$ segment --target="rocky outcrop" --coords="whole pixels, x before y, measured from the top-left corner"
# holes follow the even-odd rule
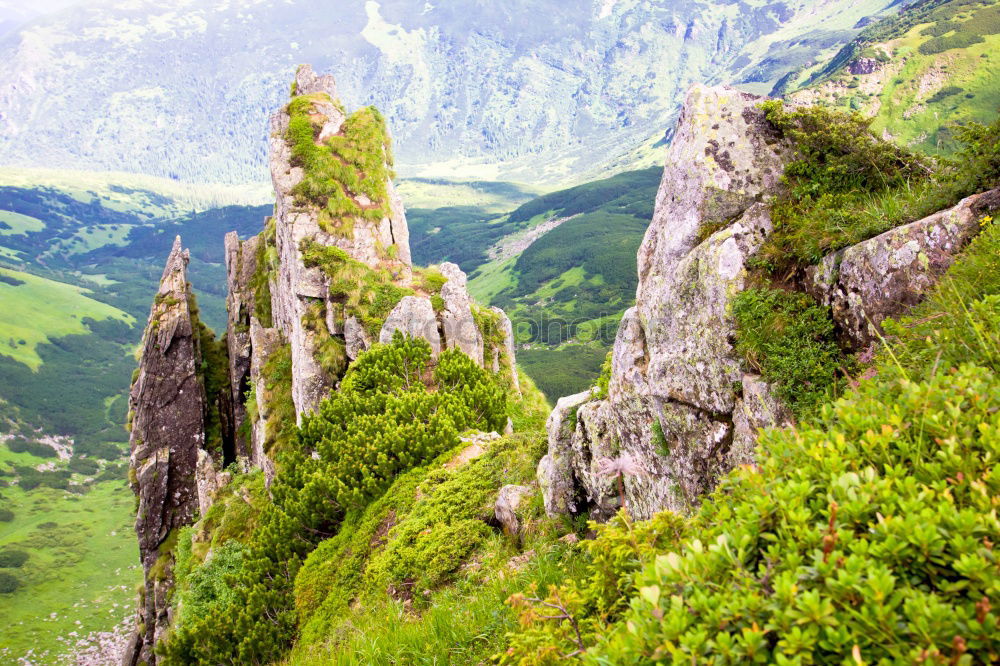
[[[871,74],[877,71],[881,68],[881,64],[876,58],[862,57],[851,62],[848,67],[850,74],[855,75],[866,75]]]
[[[808,271],[808,288],[820,302],[831,307],[832,315],[843,332],[856,346],[863,347],[875,342],[881,333],[881,321],[905,312],[920,301],[952,263],[955,257],[979,230],[983,211],[1000,207],[1000,190],[993,190],[966,198],[953,207],[909,224],[898,227],[873,238],[827,256],[820,264]]]
[[[200,506],[195,472],[205,443],[206,395],[198,370],[202,363],[196,322],[190,309],[186,271],[189,255],[177,237],[168,258],[144,334],[138,375],[130,391],[129,402],[132,415],[130,442],[130,483],[139,500],[135,525],[145,582],[139,605],[137,634],[125,663],[154,663],[153,647],[170,625],[168,593],[172,586],[173,557],[168,542],[178,529],[193,522]]]
[[[256,417],[252,424],[250,459],[254,466],[263,470],[268,487],[276,474],[273,459],[267,454],[266,445],[269,439],[268,425],[271,412],[275,407],[268,398],[267,384],[264,369],[268,359],[281,344],[281,334],[276,328],[264,328],[256,318],[251,318],[250,327],[251,352],[250,365],[250,381],[256,397]]]
[[[714,485],[715,480],[742,458],[733,449],[736,433],[734,412],[746,404],[738,388],[743,377],[742,362],[733,348],[735,328],[730,312],[730,299],[746,287],[746,264],[771,232],[772,224],[763,196],[778,189],[787,150],[757,107],[761,99],[729,88],[693,87],[681,112],[657,197],[655,214],[638,253],[639,283],[635,307],[624,313],[612,355],[612,374],[607,399],[588,402],[584,395],[574,397],[575,425],[560,419],[549,419],[549,453],[538,468],[548,513],[589,513],[597,517],[608,517],[620,504],[615,480],[600,473],[601,461],[628,458],[630,473],[623,475],[625,502],[631,515],[642,518],[664,508],[682,509]],[[756,409],[755,426],[770,412]]]
[[[336,383],[337,376],[318,361],[319,336],[343,336],[342,330],[309,331],[305,323],[309,309],[319,302],[332,322],[344,317],[343,304],[329,293],[330,278],[320,267],[307,265],[302,250],[306,243],[342,249],[347,256],[372,268],[388,270],[405,280],[410,273],[410,255],[406,221],[401,201],[390,182],[385,183],[390,213],[379,221],[372,221],[360,216],[353,219],[345,231],[337,232],[322,224],[320,207],[303,201],[294,189],[306,176],[302,166],[296,163],[286,136],[291,121],[290,110],[286,107],[271,117],[270,154],[269,163],[276,197],[275,216],[275,246],[278,257],[278,267],[272,290],[272,307],[276,326],[284,333],[292,347],[293,397],[297,415],[313,410]],[[304,64],[297,72],[293,90],[296,97],[308,96],[310,121],[316,128],[316,143],[321,146],[328,138],[341,135],[346,116],[337,99],[337,92],[333,77],[316,75],[310,66]],[[363,194],[344,190],[360,209],[370,209],[374,203]]]
[[[389,314],[380,332],[379,341],[384,344],[391,342],[396,331],[400,331],[406,336],[425,339],[431,347],[432,357],[436,357],[442,350],[442,340],[439,328],[439,321],[429,298],[418,296],[405,296]]]
[[[483,365],[483,337],[472,315],[470,297],[467,290],[466,274],[454,263],[447,262],[439,265],[439,270],[447,279],[441,290],[441,296],[444,302],[444,310],[441,316],[445,344],[447,348],[458,348],[464,352],[481,366]]]
[[[494,347],[491,351],[491,368],[494,373],[500,373],[506,369],[510,372],[512,389],[520,395],[520,385],[515,363],[515,341],[513,327],[510,319],[502,308],[492,307],[491,310],[499,320],[502,337],[502,345]]]
[[[254,293],[251,281],[256,270],[258,246],[263,240],[261,236],[255,236],[241,243],[235,231],[225,235],[225,259],[227,271],[227,294],[226,305],[228,319],[226,333],[229,361],[229,372],[233,422],[235,455],[239,458],[249,458],[250,445],[245,434],[247,430],[244,426],[247,416],[244,403],[246,393],[249,389],[250,358],[251,354],[250,322],[254,309]]]
[[[495,503],[494,512],[495,517],[508,535],[515,536],[519,534],[521,526],[518,512],[523,500],[534,492],[531,487],[519,485],[506,485],[501,488]]]
[[[230,479],[230,473],[217,470],[214,459],[205,449],[198,450],[198,458],[195,476],[198,498],[199,513],[204,516],[214,503],[215,496],[219,489],[226,485]]]

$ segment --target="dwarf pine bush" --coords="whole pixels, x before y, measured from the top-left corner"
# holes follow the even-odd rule
[[[336,535],[347,512],[360,509],[384,492],[396,477],[457,445],[459,433],[472,429],[494,430],[506,420],[506,392],[491,375],[456,349],[443,352],[432,369],[430,348],[426,340],[405,338],[398,332],[390,345],[377,345],[360,356],[346,373],[340,389],[321,403],[316,413],[307,415],[288,443],[277,449],[279,472],[270,489],[273,502],[264,503],[257,516],[246,517],[255,527],[242,546],[233,546],[215,566],[213,557],[203,567],[186,574],[189,598],[199,612],[184,613],[170,637],[160,647],[165,664],[218,663],[267,663],[280,657],[290,645],[297,627],[293,583],[305,557],[322,541]],[[217,586],[222,575],[229,589]]]

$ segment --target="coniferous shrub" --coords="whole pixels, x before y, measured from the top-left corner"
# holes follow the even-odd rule
[[[396,476],[430,460],[458,443],[458,434],[469,429],[494,429],[506,420],[506,394],[491,375],[456,349],[441,353],[436,368],[430,368],[431,352],[426,340],[405,338],[398,332],[390,345],[379,344],[361,355],[348,370],[339,389],[322,402],[315,414],[307,415],[287,446],[277,449],[280,472],[271,487],[273,502],[264,504],[252,533],[227,578],[232,595],[219,593],[215,582],[205,588],[200,613],[186,614],[160,649],[165,664],[216,663],[265,663],[276,660],[289,647],[296,628],[293,582],[304,559],[322,541],[335,535],[348,509],[359,509],[382,493]],[[199,568],[188,574],[188,581],[197,580]]]

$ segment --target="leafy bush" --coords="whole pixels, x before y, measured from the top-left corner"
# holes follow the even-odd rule
[[[29,558],[29,554],[21,550],[8,548],[0,552],[0,568],[21,568]]]
[[[841,353],[835,339],[834,325],[828,308],[822,307],[806,294],[766,288],[751,288],[740,293],[732,300],[732,311],[736,322],[737,336],[736,350],[768,381],[774,383],[776,394],[800,415],[818,404],[826,394],[829,387],[834,384],[837,370],[842,363]]]
[[[653,560],[657,554],[679,542],[686,532],[683,518],[671,513],[660,513],[648,521],[632,522],[623,510],[606,524],[589,523],[597,538],[583,542],[588,558],[586,575],[540,592],[534,584],[527,592],[513,595],[508,602],[518,613],[521,631],[511,635],[509,650],[495,657],[499,664],[529,666],[562,663],[570,655],[577,655],[617,622],[627,609],[630,597],[637,591],[632,579],[643,565]]]
[[[15,576],[6,572],[0,572],[0,594],[9,594],[15,592],[20,586],[20,580]]]
[[[100,468],[99,464],[93,459],[77,457],[73,457],[68,464],[68,468],[73,472],[87,476],[94,475]]]
[[[10,509],[4,508],[0,508],[0,522],[11,522],[15,519],[15,514]]]
[[[927,101],[928,104],[934,104],[942,101],[947,98],[964,92],[964,89],[960,87],[951,85],[953,86],[945,86],[931,96]]]

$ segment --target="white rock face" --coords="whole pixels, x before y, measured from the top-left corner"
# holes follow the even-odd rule
[[[410,337],[417,338],[422,338],[430,344],[432,357],[436,358],[442,350],[442,342],[439,330],[439,323],[430,300],[426,297],[414,296],[408,296],[403,298],[389,314],[380,332],[379,342],[386,344],[391,342],[394,334],[397,330]]]
[[[467,290],[467,281],[465,273],[454,263],[447,262],[439,265],[439,270],[447,279],[441,290],[441,296],[446,306],[441,316],[446,348],[458,348],[464,352],[479,365],[483,367],[483,337],[472,315],[470,297]]]
[[[732,342],[736,327],[729,312],[731,298],[745,288],[746,261],[758,250],[773,228],[762,197],[778,186],[786,150],[757,107],[761,99],[732,89],[695,85],[688,94],[669,153],[652,220],[638,254],[639,282],[636,305],[624,314],[612,354],[612,373],[607,400],[589,402],[586,394],[574,396],[569,404],[577,407],[577,420],[571,431],[561,419],[549,422],[549,453],[538,470],[548,513],[583,513],[606,519],[620,506],[615,479],[598,475],[597,461],[627,456],[635,470],[623,477],[626,506],[633,517],[645,518],[661,508],[684,509],[714,485],[716,478],[736,464],[732,450],[735,436],[733,413],[742,397],[734,387],[744,375]],[[758,409],[754,427],[765,420],[769,412]]]

